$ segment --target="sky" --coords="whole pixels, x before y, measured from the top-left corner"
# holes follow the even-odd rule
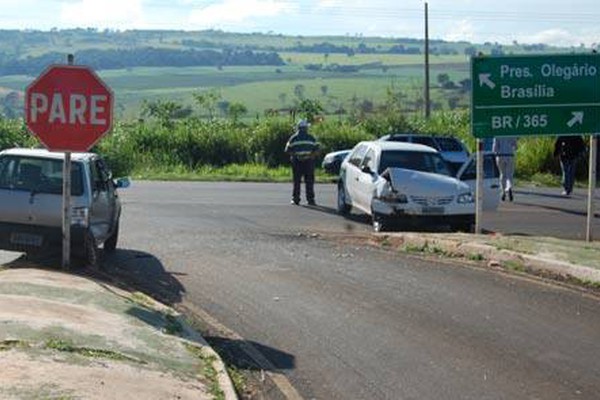
[[[215,29],[231,32],[255,32],[310,36],[315,35],[372,36],[424,38],[424,0],[143,0],[0,0],[0,29],[26,29],[41,30],[79,28],[96,28],[101,30],[156,29],[198,30]],[[600,42],[600,8],[597,0],[428,0],[430,38],[454,41],[465,40],[473,43],[496,42],[504,44],[519,43],[542,43],[559,46],[597,46]]]

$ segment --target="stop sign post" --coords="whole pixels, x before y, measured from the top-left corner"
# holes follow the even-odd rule
[[[62,267],[68,269],[70,262],[71,192],[71,152],[86,152],[112,128],[113,96],[111,91],[93,71],[85,66],[72,66],[73,56],[69,55],[69,65],[51,65],[26,89],[25,106],[25,117],[27,126],[49,151],[65,151],[63,171],[63,199],[62,218],[63,248]]]

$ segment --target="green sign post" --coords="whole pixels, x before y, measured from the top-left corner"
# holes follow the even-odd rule
[[[473,135],[478,138],[501,136],[522,136],[596,133],[600,132],[600,54],[563,54],[557,55],[516,56],[503,57],[485,56],[473,57],[471,63],[472,95],[471,103],[472,129]]]

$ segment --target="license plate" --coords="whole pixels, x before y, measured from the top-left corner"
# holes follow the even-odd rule
[[[422,207],[422,213],[428,215],[435,215],[444,214],[444,207]]]
[[[40,247],[42,245],[43,239],[41,235],[26,233],[12,233],[10,237],[11,243],[19,245]]]

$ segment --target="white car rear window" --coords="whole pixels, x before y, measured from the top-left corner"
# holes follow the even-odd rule
[[[0,158],[0,189],[23,190],[38,193],[61,194],[63,177],[62,176],[63,160],[49,159],[34,157],[5,156]],[[83,186],[81,164],[77,162],[72,163],[71,196],[79,196],[83,194]]]

